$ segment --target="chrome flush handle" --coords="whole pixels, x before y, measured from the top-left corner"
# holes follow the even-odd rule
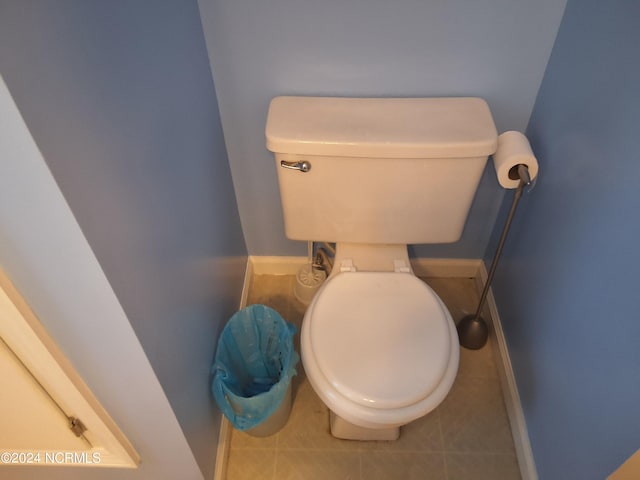
[[[309,161],[292,162],[281,160],[280,165],[283,168],[297,170],[303,173],[309,172],[311,168],[311,165]]]

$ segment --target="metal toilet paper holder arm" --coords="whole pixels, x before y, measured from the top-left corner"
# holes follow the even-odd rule
[[[460,345],[468,349],[476,350],[482,348],[487,342],[489,330],[486,322],[481,316],[481,312],[484,307],[489,289],[508,233],[519,201],[522,195],[525,186],[530,186],[532,182],[530,176],[527,166],[523,164],[518,164],[511,169],[509,173],[510,178],[513,171],[517,175],[520,181],[514,195],[509,213],[499,241],[477,309],[475,313],[464,317],[457,325],[457,329]]]

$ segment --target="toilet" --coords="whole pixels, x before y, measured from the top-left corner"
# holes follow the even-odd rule
[[[315,295],[304,316],[301,332],[301,355],[306,375],[313,389],[330,410],[331,433],[334,437],[356,440],[396,440],[401,427],[429,413],[445,399],[455,379],[460,356],[456,328],[448,309],[434,291],[414,275],[406,246],[413,244],[456,242],[461,236],[473,198],[488,158],[497,148],[497,132],[487,103],[478,97],[434,98],[353,98],[284,96],[271,100],[266,125],[266,145],[275,156],[286,236],[294,240],[336,242],[336,252],[331,273]]]

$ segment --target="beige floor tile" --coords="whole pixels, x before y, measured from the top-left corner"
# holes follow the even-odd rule
[[[449,454],[448,452],[445,456],[449,480],[521,480],[518,465],[515,455],[501,454]]]
[[[479,299],[474,279],[462,278],[430,278],[422,278],[438,295],[446,305],[456,323],[464,316],[475,312]]]
[[[500,453],[513,454],[514,450],[512,438],[505,407],[503,401],[499,381],[485,378],[463,377],[458,377],[449,395],[437,409],[440,415],[445,451],[458,453],[467,452]]]
[[[270,480],[274,479],[275,469],[276,453],[275,449],[235,449],[232,447],[229,454],[227,469],[227,480]]]
[[[252,436],[244,432],[235,429],[232,431],[231,442],[231,449],[276,449],[276,434],[266,437],[258,437]]]
[[[444,459],[443,453],[409,453],[387,452],[361,452],[361,471],[363,480],[447,480]]]
[[[295,324],[299,327],[301,327],[303,318],[305,313],[307,309],[307,305],[303,304],[296,299],[293,293],[295,278],[293,278],[291,284],[291,289],[290,294],[291,298],[290,303],[290,311],[289,313],[290,317],[290,321]]]
[[[456,325],[464,316],[475,313],[479,300],[475,279],[459,278],[422,278],[425,282],[431,286],[444,302],[451,314]],[[491,344],[487,343],[481,350],[470,350],[460,347],[460,362],[458,375],[468,375],[497,378],[497,371]]]
[[[498,380],[498,374],[494,354],[491,343],[487,343],[484,347],[478,350],[471,350],[460,347],[460,360],[457,377],[468,377]]]
[[[294,450],[337,451],[352,450],[357,451],[360,447],[359,442],[338,439],[330,435],[329,416],[328,408],[317,398],[316,401],[297,402],[292,411],[286,426],[279,432],[277,441],[279,450]]]
[[[279,450],[277,455],[276,470],[276,479],[282,480],[360,480],[360,460],[358,451],[345,452],[333,451],[305,451]]]
[[[298,376],[294,377],[293,392],[294,398],[294,402],[318,402],[322,403],[313,389],[306,376],[302,367],[298,368]]]
[[[439,415],[437,411],[434,411],[429,414],[407,425],[401,427],[401,431],[400,438],[395,441],[386,441],[362,442],[362,450],[368,450],[391,452],[419,453],[426,452],[442,452],[444,448],[441,433]]]
[[[283,275],[257,275],[253,277],[248,297],[247,305],[256,304],[261,304],[266,305],[274,309],[286,320],[290,321],[288,317],[290,316],[292,298],[289,293],[292,287],[293,276]]]

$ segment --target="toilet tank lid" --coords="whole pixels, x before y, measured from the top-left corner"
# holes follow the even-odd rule
[[[487,156],[495,152],[497,145],[497,132],[489,107],[483,99],[475,97],[405,98],[358,98],[282,96],[273,98],[270,104],[265,131],[267,148],[272,152],[306,155],[388,158],[461,158]]]

